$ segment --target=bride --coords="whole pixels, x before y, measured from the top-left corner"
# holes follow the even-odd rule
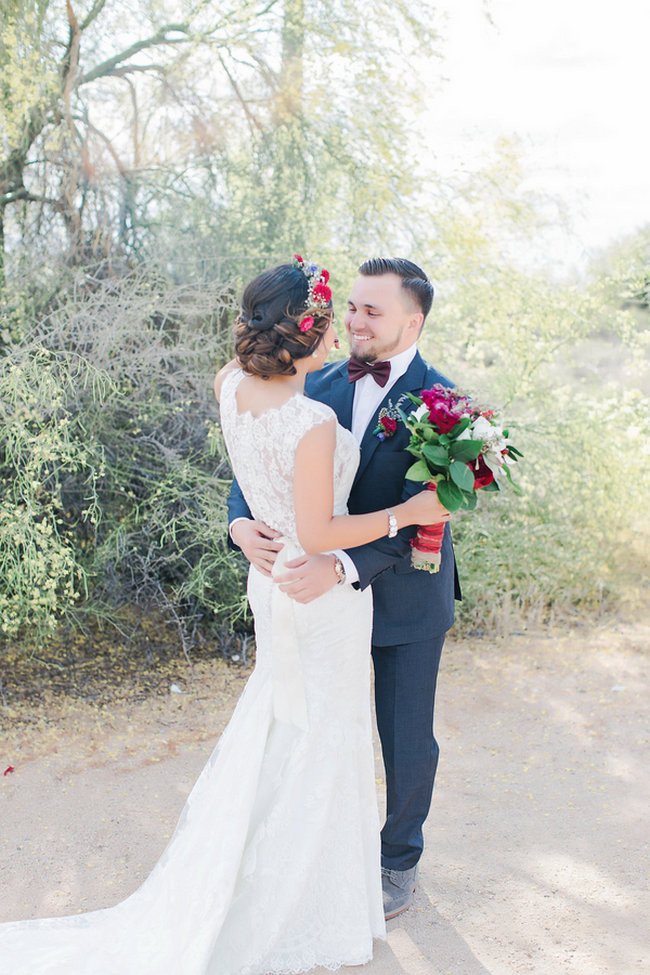
[[[251,565],[248,586],[257,642],[256,665],[230,722],[190,794],[172,838],[149,877],[130,897],[111,908],[69,917],[10,922],[0,925],[0,975],[268,975],[363,964],[372,957],[372,940],[385,936],[369,693],[372,594],[343,583],[307,605],[294,602],[268,577]],[[448,520],[433,492],[423,492],[392,509],[349,517],[345,505],[359,459],[355,437],[338,424],[330,408],[303,395],[306,374],[322,367],[335,339],[327,271],[297,261],[265,271],[245,288],[235,339],[236,358],[215,379],[224,436],[235,474],[253,514],[282,535],[277,567],[300,554],[356,546],[392,534],[406,525]]]

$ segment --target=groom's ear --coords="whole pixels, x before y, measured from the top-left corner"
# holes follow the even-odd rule
[[[418,336],[422,330],[424,319],[424,315],[421,313],[415,313],[410,316],[407,326],[408,330],[413,332],[414,335]]]

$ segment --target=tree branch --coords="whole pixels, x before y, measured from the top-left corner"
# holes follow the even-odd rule
[[[197,39],[192,34],[187,24],[172,24],[162,28],[149,38],[135,43],[128,48],[101,63],[80,77],[78,85],[86,84],[98,78],[103,77],[110,73],[119,65],[141,51],[151,48],[168,44],[190,43]],[[166,36],[171,33],[179,33],[187,35],[175,38]]]
[[[90,24],[101,12],[107,0],[95,0],[91,9],[81,24],[81,31],[83,32]]]
[[[85,123],[89,131],[91,131],[104,142],[109,152],[113,159],[121,177],[125,177],[128,168],[122,163],[110,139],[87,119],[86,118]]]
[[[127,65],[122,67],[118,67],[108,72],[104,77],[113,77],[126,78],[129,74],[136,73],[157,73],[164,76],[165,70],[164,65],[154,64],[149,65]]]
[[[38,194],[34,194],[24,187],[19,190],[6,194],[0,198],[0,209],[12,203],[21,201],[46,203],[56,207],[61,207],[61,201],[57,199]]]
[[[249,109],[247,104],[235,79],[229,70],[220,52],[218,58],[225,73],[229,80],[235,94],[251,127],[255,127],[261,134],[265,134],[262,126]]]
[[[66,0],[66,4],[70,33],[69,41],[62,65],[63,96],[66,114],[70,116],[70,99],[79,64],[79,57],[81,37],[81,31],[71,5],[70,0]]]

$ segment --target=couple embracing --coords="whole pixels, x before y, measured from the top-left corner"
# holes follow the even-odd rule
[[[432,725],[435,685],[445,632],[451,626],[457,578],[448,524],[445,528],[441,571],[435,575],[411,569],[409,543],[417,525],[449,521],[435,493],[404,479],[410,463],[405,425],[389,422],[411,405],[407,395],[448,381],[423,361],[415,345],[432,302],[433,288],[422,270],[405,259],[376,259],[363,263],[350,295],[345,323],[353,356],[347,362],[325,365],[336,338],[327,272],[298,258],[262,273],[245,288],[235,334],[236,358],[215,377],[224,437],[236,477],[229,503],[231,540],[250,558],[248,593],[256,629],[256,665],[230,721],[191,792],[168,846],[146,881],[121,904],[85,914],[0,924],[0,971],[18,975],[273,975],[364,964],[372,957],[373,938],[385,937],[385,919],[406,910],[413,895],[438,756]],[[377,811],[370,705],[370,653],[375,671],[375,702],[387,781],[387,819],[381,831]]]
[[[322,825],[323,847],[313,865],[313,884],[319,886],[330,871],[328,894],[349,917],[353,899],[361,897],[357,876],[364,864],[370,886],[366,894],[368,919],[359,922],[358,936],[381,933],[383,925],[373,897],[382,886],[382,912],[387,920],[407,910],[413,896],[438,758],[433,726],[436,681],[445,634],[454,621],[454,601],[460,594],[449,528],[444,529],[441,570],[436,574],[413,570],[410,559],[414,520],[406,514],[403,528],[394,525],[396,506],[421,492],[422,485],[404,479],[413,458],[405,449],[409,435],[403,423],[379,423],[413,407],[407,394],[450,382],[421,358],[416,345],[433,300],[433,287],[422,269],[408,260],[379,258],[363,262],[348,299],[345,323],[351,358],[325,366],[320,359],[327,353],[328,330],[309,356],[293,359],[300,398],[282,414],[270,412],[263,437],[288,436],[296,460],[278,456],[278,469],[273,468],[274,445],[258,443],[250,427],[238,425],[239,411],[248,403],[272,402],[272,393],[260,386],[262,399],[256,401],[246,374],[270,365],[238,356],[245,369],[230,380],[222,404],[226,440],[237,476],[229,500],[230,539],[250,561],[249,594],[255,618],[258,653],[268,654],[279,675],[290,665],[278,661],[289,630],[298,630],[302,666],[306,671],[296,680],[313,681],[312,713],[322,704],[323,758],[315,748],[313,761],[332,768],[328,813]],[[337,785],[335,763],[357,769],[359,788],[374,781],[369,750],[367,705],[368,663],[364,650],[371,650],[374,669],[375,708],[386,774],[387,808],[379,849],[371,843],[376,833],[374,788],[362,793],[369,808],[359,810],[360,794]],[[250,354],[262,342],[269,309],[250,289],[244,296],[241,339],[251,340]],[[338,512],[382,519],[375,538],[353,535],[353,526],[341,521],[339,535],[332,529]],[[279,523],[271,496],[282,471],[291,471],[280,506],[295,517],[296,527]],[[260,297],[276,283],[308,269],[297,256],[297,269],[277,268],[260,277]],[[265,456],[254,477],[246,458],[251,444]],[[422,522],[448,521],[448,513],[439,504]],[[286,681],[275,692],[275,708],[286,706]],[[321,528],[319,520],[327,510],[335,512],[331,524]],[[290,870],[276,878],[279,886],[293,884]],[[281,614],[279,590],[292,604]],[[295,535],[304,551],[297,555],[292,548]],[[352,737],[364,718],[361,737]],[[298,805],[308,806],[311,797],[303,796]]]

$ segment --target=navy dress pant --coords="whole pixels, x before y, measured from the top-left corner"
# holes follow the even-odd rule
[[[382,866],[390,869],[405,870],[413,867],[419,860],[423,847],[422,827],[429,811],[438,760],[439,748],[434,735],[434,701],[440,658],[445,637],[445,633],[423,642],[393,646],[372,646],[375,677],[375,708],[386,776],[387,794],[387,816],[381,835]]]

